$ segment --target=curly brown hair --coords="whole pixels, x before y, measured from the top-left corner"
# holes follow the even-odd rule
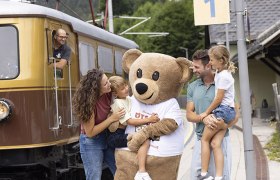
[[[104,73],[102,70],[97,69],[93,69],[88,71],[86,75],[82,77],[77,87],[77,89],[74,95],[72,100],[73,106],[73,110],[75,114],[80,121],[81,122],[85,122],[89,121],[91,117],[98,98],[99,98],[100,93],[100,89],[102,77]]]

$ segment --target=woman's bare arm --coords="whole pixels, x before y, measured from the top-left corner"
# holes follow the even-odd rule
[[[125,110],[123,109],[122,109],[118,111],[113,113],[105,120],[99,124],[97,125],[95,125],[95,118],[94,112],[91,117],[91,118],[88,122],[84,123],[83,122],[83,127],[87,136],[90,137],[96,136],[96,135],[100,133],[104,130],[112,123],[119,120],[125,114]]]

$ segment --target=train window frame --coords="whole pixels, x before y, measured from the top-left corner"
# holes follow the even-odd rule
[[[115,50],[114,54],[115,58],[115,71],[117,75],[123,75],[122,62],[122,58],[124,53],[122,52],[124,51],[119,50]]]
[[[99,68],[100,68],[106,73],[114,73],[114,58],[113,49],[102,45],[98,45],[98,64]]]
[[[18,77],[20,72],[20,59],[19,40],[19,33],[18,29],[15,25],[7,24],[2,24],[4,25],[0,25],[0,28],[6,27],[10,27],[13,28],[15,34],[14,34],[11,36],[4,35],[4,37],[7,37],[7,41],[3,40],[3,39],[0,33],[1,40],[0,43],[1,48],[0,53],[0,60],[1,58],[0,65],[0,80],[7,80],[14,79]],[[11,52],[11,53],[15,53],[17,54],[11,54],[11,56],[1,57],[1,54],[5,54],[6,55],[10,48]],[[10,59],[14,59],[14,63],[13,61],[11,66],[15,69],[10,69],[7,66],[10,66],[9,62]],[[9,71],[13,70],[13,74],[9,74],[12,72],[7,73],[5,71],[1,72],[3,70],[7,70]],[[11,45],[10,45],[7,43],[15,43]],[[15,46],[17,48],[11,48],[12,46],[14,47]],[[5,45],[3,46],[2,46],[2,42]],[[8,49],[4,49],[5,46]],[[11,37],[16,39],[11,39]],[[3,75],[3,73],[6,73],[6,76],[5,74]],[[2,75],[3,76],[5,77],[3,79]],[[5,65],[6,62],[6,66],[3,65]],[[1,52],[6,52],[4,53]]]
[[[79,41],[79,66],[80,74],[84,76],[85,75],[87,74],[88,70],[95,68],[96,68],[96,62],[95,64],[96,58],[96,51],[95,47],[88,43]]]

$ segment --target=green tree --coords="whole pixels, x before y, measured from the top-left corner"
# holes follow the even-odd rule
[[[155,12],[157,11],[161,11],[151,2],[146,2],[144,5],[140,6],[137,10],[132,16],[135,17],[152,17]],[[116,19],[118,20],[114,20],[114,29],[117,34],[122,32],[136,24],[140,22],[140,20],[124,19]],[[148,47],[144,47],[148,45],[149,40],[151,40],[148,36],[144,35],[123,35],[127,38],[132,39],[137,42],[140,46],[140,49],[143,50],[148,49]],[[152,23],[151,20],[149,20],[135,28],[136,29],[133,29],[129,32],[151,32],[152,27]],[[141,42],[147,42],[146,44]]]
[[[112,0],[113,12],[113,14],[117,16],[120,15],[132,15],[138,8],[139,7],[145,3],[150,2],[154,3],[159,2],[163,2],[167,0]],[[100,9],[101,11],[105,11],[106,1],[107,0],[101,0],[100,3]]]
[[[143,6],[142,4],[132,16],[141,16],[152,17],[150,20],[143,24],[132,30],[134,32],[167,32],[170,34],[166,36],[155,37],[151,37],[144,35],[125,35],[125,37],[132,39],[139,44],[141,50],[145,52],[152,51],[171,55],[175,57],[184,57],[186,52],[178,48],[181,46],[189,49],[189,54],[191,54],[197,49],[203,47],[203,38],[201,34],[204,32],[203,27],[198,27],[194,26],[193,7],[192,1],[186,0],[181,1],[167,1],[154,3],[150,2],[146,2]],[[124,22],[124,20],[121,24],[119,21],[116,25],[117,32],[123,31],[129,27],[137,23],[137,21]]]

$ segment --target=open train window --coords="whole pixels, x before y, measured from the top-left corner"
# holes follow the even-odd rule
[[[52,33],[52,57],[55,58],[55,61],[58,62],[61,60],[61,54],[63,51],[60,47],[64,46],[60,44],[60,46],[56,51],[55,48],[56,40],[57,36],[56,38],[57,34],[57,30],[53,30]],[[63,69],[57,68],[56,69],[56,75],[57,79],[63,79]],[[66,37],[67,35],[66,39],[67,39],[69,35],[66,31]],[[67,45],[67,41],[65,41],[66,46]]]
[[[19,56],[18,35],[18,31],[16,27],[11,25],[1,25],[0,28],[0,40],[1,38],[0,45],[0,79],[12,79],[17,77],[19,73]]]
[[[113,53],[111,48],[109,48],[102,46],[98,46],[98,65],[99,65],[101,69],[103,69],[105,73],[113,73]]]
[[[82,42],[80,42],[79,45],[79,63],[80,71],[81,75],[86,75],[88,71],[94,68],[96,68],[95,65],[95,51],[94,47],[93,47],[89,44]]]

